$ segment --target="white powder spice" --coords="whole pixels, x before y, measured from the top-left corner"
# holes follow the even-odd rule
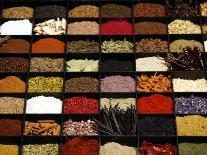
[[[155,57],[150,57],[140,58],[136,60],[136,71],[167,71],[168,69],[167,63],[161,58],[154,56]]]
[[[8,21],[2,24],[0,28],[0,34],[3,35],[31,35],[32,33],[32,23],[28,20],[18,20],[14,21]]]
[[[205,41],[204,42],[205,52],[207,52],[207,40]]]
[[[26,109],[26,113],[29,114],[57,114],[62,113],[62,101],[59,99],[52,97],[39,96],[35,97],[31,97],[33,98],[27,100]]]
[[[207,80],[203,79],[191,80],[182,79],[178,78],[177,79],[173,79],[173,87],[175,92],[206,92],[207,90]]]

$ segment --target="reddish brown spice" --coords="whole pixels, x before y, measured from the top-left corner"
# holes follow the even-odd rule
[[[173,112],[173,102],[171,98],[171,97],[166,96],[158,94],[153,94],[155,95],[145,96],[147,97],[142,97],[138,99],[138,112],[141,114],[172,114]]]

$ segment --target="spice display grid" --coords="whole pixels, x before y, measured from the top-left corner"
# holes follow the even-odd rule
[[[100,99],[101,98],[107,96],[107,93],[103,93],[99,91],[98,93],[64,93],[65,80],[71,75],[77,76],[84,75],[91,75],[95,76],[100,80],[103,76],[108,75],[128,75],[136,79],[137,75],[142,75],[140,74],[144,72],[139,72],[135,71],[136,59],[143,56],[160,55],[166,55],[166,53],[136,53],[136,52],[125,54],[107,54],[100,51],[99,53],[83,54],[68,54],[65,49],[65,54],[54,54],[60,57],[64,58],[65,62],[70,59],[76,57],[83,58],[87,57],[87,56],[91,58],[98,57],[101,63],[102,56],[124,57],[126,54],[133,58],[134,66],[134,71],[118,72],[111,73],[109,72],[102,72],[99,64],[99,72],[92,73],[90,72],[88,73],[66,72],[66,67],[64,65],[65,71],[60,73],[33,73],[29,72],[25,73],[4,73],[0,74],[0,77],[4,77],[8,75],[17,75],[22,77],[28,82],[29,77],[37,76],[41,75],[48,76],[60,76],[64,78],[63,87],[63,93],[28,93],[26,89],[26,93],[20,94],[25,96],[25,102],[32,96],[36,96],[42,94],[48,96],[53,96],[61,99],[62,100],[68,96],[68,94],[82,94],[87,96],[88,94]],[[64,141],[68,138],[75,137],[71,136],[66,137],[61,135],[49,137],[49,136],[23,136],[24,127],[24,123],[28,118],[37,119],[55,119],[59,120],[61,127],[61,132],[62,134],[63,125],[65,118],[81,118],[85,119],[87,118],[99,117],[99,115],[88,115],[64,114],[62,111],[62,114],[49,114],[39,115],[25,114],[25,106],[24,108],[24,114],[14,115],[0,115],[0,118],[5,118],[16,117],[20,118],[23,122],[22,127],[21,136],[17,137],[4,137],[0,138],[0,141],[6,139],[9,141],[13,138],[17,139],[18,143],[21,149],[23,144],[39,142],[47,143],[56,142],[61,146]],[[198,142],[207,142],[207,137],[199,137],[179,136],[175,135],[171,136],[140,136],[138,132],[138,134],[134,136],[120,136],[118,141],[130,141],[139,148],[140,145],[143,140],[149,140],[153,141],[157,143],[161,143],[168,142],[177,145],[181,142],[189,142],[193,141]],[[134,43],[141,38],[147,36],[152,37],[157,36],[161,38],[165,38],[169,43],[175,38],[179,38],[180,35],[175,34],[175,35],[168,34],[164,35],[134,35],[112,36],[113,35],[105,36],[101,35],[83,36],[69,35],[66,30],[66,35],[60,36],[51,36],[60,39],[66,43],[74,37],[83,38],[92,38],[101,43],[107,38],[118,38],[120,39],[127,38]],[[186,77],[190,79],[203,78],[204,76],[207,80],[207,74],[206,69],[204,71],[192,72],[174,72],[176,71],[158,72],[159,73],[163,73],[172,76],[172,80],[175,77]],[[172,20],[177,18],[175,17],[147,18],[141,18],[132,16],[132,18],[125,18],[133,24],[140,20],[159,20],[163,21],[168,25]],[[114,96],[118,95],[120,96],[123,94],[124,97],[133,97],[137,99],[142,95],[153,94],[155,93],[149,93],[135,92],[133,93],[108,93]],[[183,37],[190,38],[204,42],[206,38],[206,34],[199,35],[199,34],[182,35]],[[37,56],[45,56],[54,57],[54,55],[46,54],[33,54],[30,49],[30,53],[26,54],[18,54],[21,56],[27,57],[29,60],[29,65],[32,57]],[[109,136],[100,135],[98,136],[83,136],[88,138],[94,137],[101,142],[109,141],[115,137]],[[69,12],[70,4],[75,3],[84,4],[85,2],[76,0],[75,2],[72,0],[65,1],[61,0],[61,3],[67,6]],[[18,38],[18,37],[25,38],[33,43],[40,36],[35,36],[34,33],[30,36],[14,36]],[[197,21],[199,25],[203,25],[206,18],[200,16],[198,17],[191,17],[189,18]],[[108,2],[116,2],[119,4],[126,4],[131,5],[131,7],[139,1],[122,1],[107,1]],[[171,93],[159,93],[162,94],[166,94],[170,95],[173,99],[177,95],[183,94],[186,95],[192,92],[183,93],[173,92]],[[101,6],[105,1],[91,0],[86,1],[90,4],[92,2],[98,6]],[[92,21],[96,20],[100,23],[109,19],[105,18],[87,18],[88,20]],[[40,0],[31,1],[31,5],[28,1],[28,4],[34,8],[39,4],[41,4]],[[161,117],[166,116],[173,117],[175,120],[176,116],[181,116],[183,115],[178,115],[174,111],[174,114],[169,115],[156,115]],[[75,19],[71,18],[67,18],[68,23],[73,20],[81,21],[86,18]],[[34,23],[40,20],[34,17],[29,20],[31,20],[34,28]],[[1,18],[0,24],[10,19]],[[145,72],[146,74],[153,75],[156,73],[154,72]],[[165,1],[157,0],[155,2],[159,2],[165,5]],[[5,95],[12,96],[19,96],[16,94],[7,94]],[[202,53],[206,63],[206,53]],[[206,92],[201,93],[199,91],[198,94],[206,95]],[[144,115],[137,114],[138,119]],[[46,38],[49,36],[42,36],[39,38]],[[59,154],[61,154],[61,147],[59,147]],[[4,2],[1,9],[1,11],[4,7]],[[0,56],[1,57],[8,55],[4,54]],[[5,94],[0,94],[0,96],[4,96]],[[57,2],[51,1],[52,4]],[[25,3],[19,1],[16,2],[21,3]],[[12,1],[10,2],[12,7]],[[139,131],[140,126],[138,126]]]

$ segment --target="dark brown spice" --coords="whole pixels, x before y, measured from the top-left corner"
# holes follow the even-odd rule
[[[0,125],[1,123],[0,132],[0,136],[20,136],[21,134],[21,128],[22,122],[20,120],[10,119],[0,119]]]

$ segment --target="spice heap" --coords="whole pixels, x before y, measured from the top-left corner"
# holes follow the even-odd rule
[[[68,80],[65,81],[65,92],[77,92],[75,93],[82,92],[98,92],[99,90],[99,80],[95,78],[87,77],[79,77],[77,78],[72,78]]]
[[[175,2],[167,0],[166,2],[168,14],[169,16],[188,17],[197,16],[199,15],[197,3],[198,1],[197,2],[192,0],[187,2],[182,0],[179,2],[180,1]]]
[[[91,41],[87,39],[88,40],[84,40],[72,41],[67,43],[67,53],[98,53],[99,51],[99,43],[97,43],[97,42],[93,40]]]
[[[33,8],[24,6],[20,6],[22,7],[14,7],[3,9],[2,17],[7,18],[32,18],[33,16]]]
[[[207,50],[207,41],[204,41],[204,46],[206,52]]]
[[[100,155],[107,155],[111,154],[115,155],[116,154],[127,155],[131,154],[129,155],[137,155],[137,149],[136,147],[132,147],[124,145],[118,144],[120,143],[113,142],[109,142],[100,147]]]
[[[100,102],[101,106],[101,108],[104,108],[109,109],[111,105],[113,108],[116,106],[121,109],[125,111],[129,108],[131,108],[131,106],[135,106],[136,100],[135,102],[135,98],[118,98],[120,99],[114,98],[101,98]]]
[[[111,20],[113,21],[106,22],[101,24],[101,35],[133,35],[133,28],[132,24],[125,20]]]
[[[185,20],[177,19],[173,21],[168,25],[168,28],[169,34],[201,34],[201,27],[199,25],[195,24],[188,20]]]
[[[101,48],[102,53],[132,53],[133,51],[133,46],[134,48],[133,42],[132,44],[129,40],[128,42],[125,38],[122,42],[122,40],[118,40],[114,41],[112,38],[111,40],[107,41],[106,40],[102,43]]]
[[[26,88],[26,85],[24,81],[23,81],[19,78],[15,76],[8,76],[0,80],[0,92],[3,93],[24,93]]]
[[[171,97],[166,96],[159,94],[155,94],[153,95],[147,96],[139,98],[138,99],[138,103],[137,101],[138,107],[138,112],[141,114],[173,114],[173,102],[171,98]]]
[[[119,136],[128,135],[136,135],[136,119],[137,119],[135,107],[133,106],[132,106],[125,111],[121,109],[116,106],[113,109],[111,105],[110,105],[109,109],[105,108],[102,108],[100,111],[100,121],[99,121],[96,119],[93,120],[98,124],[98,131],[103,135]]]
[[[98,140],[94,139],[85,139],[78,137],[74,138],[72,138],[72,139],[62,144],[62,155],[70,155],[72,154],[77,155],[75,154],[82,155],[98,155],[99,153],[99,144]]]
[[[18,57],[2,57],[4,58],[0,58],[0,72],[27,72],[28,68],[28,60],[26,58]]]
[[[67,21],[63,18],[60,20],[58,17],[57,20],[55,19],[48,20],[44,22],[36,24],[35,25],[34,29],[35,35],[61,35],[66,33],[66,25]],[[59,11],[54,11],[57,12]]]
[[[99,101],[95,99],[90,98],[82,96],[78,97],[76,97],[68,98],[64,100],[64,113],[71,114],[98,114],[99,106]]]
[[[160,39],[158,38],[152,39],[154,38],[145,38],[147,39],[142,39],[139,41],[135,43],[135,48],[136,52],[166,52],[170,51],[168,49],[168,42]]]
[[[206,18],[207,14],[207,3],[205,2],[200,4],[200,8],[201,16],[205,16]]]
[[[197,155],[195,154],[199,155],[203,155],[202,154],[204,155],[207,151],[207,143],[180,143],[179,146],[179,154],[182,155]]]
[[[172,89],[171,80],[170,76],[166,77],[168,76],[161,75],[163,74],[157,75],[156,74],[151,76],[150,77],[146,75],[141,75],[141,76],[137,78],[138,85],[137,87],[137,91],[144,92],[172,92]]]
[[[184,51],[177,54],[178,55],[169,54],[165,59],[165,60],[170,66],[171,70],[182,70],[186,71],[188,70],[192,71],[197,70],[205,70],[205,64],[203,60],[202,55],[198,48],[196,47],[195,46],[192,50],[190,47],[187,47],[182,50]]]
[[[32,44],[32,53],[64,53],[64,50],[65,46],[64,42],[61,41],[57,39],[53,38],[44,38],[46,39],[41,39]]]
[[[130,7],[124,5],[114,4],[104,4],[106,5],[102,5],[101,8],[101,16],[105,18],[114,18],[127,17],[131,17],[132,15],[132,11]]]
[[[68,35],[98,35],[99,33],[99,24],[97,22],[91,21],[80,21],[82,22],[77,22],[69,23],[67,26],[67,31]]]
[[[63,6],[59,5],[47,5],[43,6],[37,6],[35,12],[35,17],[38,18],[62,18],[66,16],[67,8]]]
[[[207,99],[206,97],[196,96],[194,95],[189,96],[191,97],[180,96],[182,97],[176,97],[175,100],[175,110],[177,114],[207,114]]]
[[[152,135],[167,136],[171,136],[176,134],[175,123],[175,122],[174,118],[167,117],[149,116],[144,116],[140,118],[138,122],[139,122],[138,125],[140,126],[139,131],[140,135],[150,136]]]
[[[205,24],[203,25],[202,26],[202,30],[205,35],[207,32],[207,25]]]
[[[8,97],[0,97],[0,114],[23,114],[24,106],[24,98]]]
[[[3,35],[31,35],[32,33],[32,23],[28,20],[24,19],[26,20],[17,20],[15,21],[11,20],[4,23],[0,26],[0,34]]]
[[[0,144],[0,154],[5,155],[18,155],[19,150],[18,145],[9,145],[5,144],[7,145],[3,144]]]
[[[59,147],[58,149],[58,144],[31,144],[27,145],[23,145],[22,154],[25,155],[48,155],[48,152],[51,155],[57,155],[58,153]]]
[[[24,133],[22,133],[26,136],[58,136],[60,133],[60,125],[53,120],[39,120],[37,121],[31,121],[33,122],[29,121],[25,121],[25,126]]]
[[[0,119],[0,122],[2,125],[0,129],[0,136],[21,136],[21,130],[22,122],[20,120],[10,119],[6,119],[2,118],[4,119]]]
[[[62,112],[62,101],[59,99],[53,97],[37,96],[36,97],[32,97],[32,98],[27,100],[26,109],[26,113],[29,114],[61,114]]]
[[[135,5],[134,6],[134,16],[137,17],[162,17],[166,16],[165,6],[161,5],[162,4],[150,3],[139,3]]]
[[[120,60],[109,59],[105,60],[104,62],[104,59],[101,63],[101,71],[106,72],[114,72],[119,71],[119,72],[123,71],[124,72],[129,71],[133,71],[134,69],[134,65],[133,61],[129,60],[128,61],[126,60]]]
[[[71,17],[76,18],[74,17],[81,18],[79,17],[83,18],[83,17],[87,18],[91,17],[89,18],[98,18],[99,16],[99,12],[100,12],[98,7],[93,5],[81,5],[79,6],[78,6],[72,9],[68,12],[68,17]]]
[[[30,72],[63,72],[64,70],[64,59],[62,58],[58,58],[42,57],[34,57],[31,59],[30,66]]]
[[[98,72],[99,68],[99,60],[95,60],[83,59],[75,60],[77,59],[73,59],[66,62],[66,66],[67,64],[66,68],[68,72]]]
[[[137,34],[141,35],[146,34],[167,34],[167,28],[166,24],[165,24],[158,22],[140,22],[135,24],[134,25],[134,33]]]
[[[174,91],[177,92],[206,92],[207,90],[207,80],[203,78],[203,79],[190,80],[186,79],[176,78],[177,79],[173,79],[172,83],[173,82]]]
[[[63,134],[65,136],[76,135],[81,136],[79,135],[84,136],[88,135],[86,136],[98,135],[97,128],[97,126],[95,122],[91,120],[77,122],[70,120],[65,122],[64,121]]]
[[[10,39],[10,37],[5,38],[7,37],[3,38],[0,38],[0,53],[29,53],[30,46],[30,42],[27,41],[23,39]]]
[[[141,144],[140,151],[140,155],[156,154],[157,155],[157,154],[168,155],[166,154],[171,155],[177,155],[177,147],[173,145],[169,144],[155,144],[145,141]]]
[[[199,42],[195,40],[191,40],[179,39],[180,40],[176,40],[171,43],[170,44],[170,52],[176,52],[180,53],[178,52],[183,52],[183,49],[187,47],[189,47],[193,49],[195,47],[197,47],[198,48],[200,52],[204,52],[203,44],[202,44]]]
[[[168,69],[167,63],[160,57],[152,56],[154,57],[148,57],[140,58],[136,59],[136,71],[141,71],[139,72],[144,71],[167,71]]]
[[[35,93],[44,92],[60,92],[62,91],[63,79],[64,78],[58,77],[50,77],[39,76],[35,77],[29,78],[28,85],[28,92],[37,92]]]
[[[199,115],[191,115],[182,117],[178,116],[176,117],[177,131],[178,136],[207,136],[207,118]]]
[[[102,79],[101,80],[101,92],[134,92],[135,90],[135,81],[132,77],[128,76],[123,76],[117,75],[115,76],[108,76]]]

